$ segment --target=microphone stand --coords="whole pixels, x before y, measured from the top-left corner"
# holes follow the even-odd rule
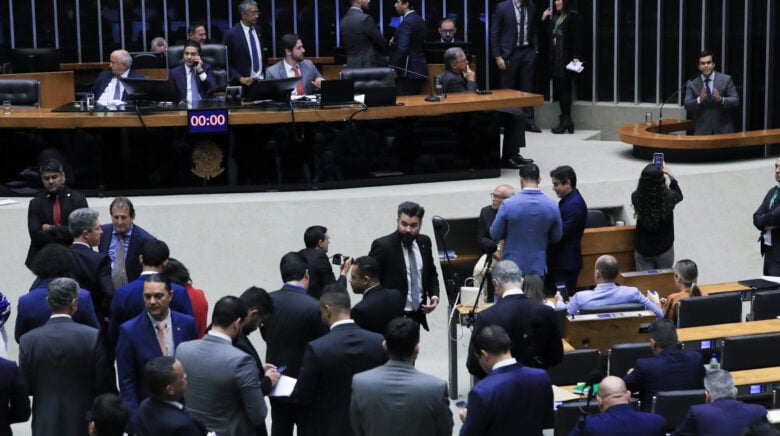
[[[429,79],[429,76],[425,75],[406,69],[406,68],[390,65],[389,67],[393,69],[402,71],[406,73],[411,74],[419,78],[427,80]],[[434,94],[433,84],[431,84],[431,91],[429,96],[425,98],[425,101],[432,102],[438,102],[442,99]]]
[[[701,73],[697,73],[689,79],[668,98],[661,104],[659,111],[659,132],[663,133],[661,128],[663,120],[663,106],[669,102],[683,90],[687,85],[687,83],[691,81]]]
[[[585,409],[580,409],[582,414],[581,419],[577,422],[577,427],[580,434],[584,434],[586,426],[586,421],[589,414],[589,409],[590,403],[593,397],[593,382],[589,381],[589,382],[586,386],[588,389],[588,394],[586,400]]]

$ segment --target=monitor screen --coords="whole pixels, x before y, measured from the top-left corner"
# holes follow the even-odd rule
[[[60,71],[59,49],[55,48],[14,48],[11,53],[11,57],[14,73],[24,73],[43,72]]]

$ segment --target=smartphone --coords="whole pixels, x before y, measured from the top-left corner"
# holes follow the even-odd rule
[[[332,264],[337,265],[341,265],[342,254],[334,254],[332,258]]]
[[[653,164],[657,166],[659,168],[663,168],[664,162],[664,153],[654,153],[653,156]]]
[[[456,407],[459,407],[457,408],[462,409],[467,408],[467,404],[466,401],[462,401],[462,400],[455,403]]]
[[[563,299],[563,301],[568,303],[570,298],[568,292],[567,288],[565,284],[558,282],[560,283],[556,283],[556,291],[560,293]]]
[[[276,371],[278,373],[282,373],[287,367],[287,365],[283,365],[278,367],[277,366]]]

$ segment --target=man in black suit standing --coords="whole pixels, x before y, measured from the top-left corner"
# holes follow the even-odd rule
[[[405,301],[403,296],[399,291],[383,287],[379,281],[380,267],[375,258],[368,256],[364,256],[356,259],[351,271],[350,282],[354,293],[363,295],[363,299],[352,308],[351,317],[361,328],[378,333],[383,334],[387,325],[391,320],[404,315],[404,309]]]
[[[345,49],[347,57],[346,68],[364,68],[387,66],[387,57],[383,54],[387,48],[387,44],[372,16],[364,12],[369,8],[370,0],[351,0],[351,6],[340,22],[341,44]]]
[[[780,192],[780,185],[776,185],[771,188],[766,194],[759,208],[754,212],[753,219],[753,224],[761,233],[758,240],[760,244],[760,252],[764,258],[763,269],[763,274],[773,276],[780,275],[780,198],[777,197]],[[776,183],[780,184],[780,157],[774,163],[774,175]]]
[[[439,302],[439,287],[438,274],[435,268],[431,240],[428,236],[419,234],[425,210],[419,204],[409,201],[399,204],[397,214],[397,231],[372,241],[369,255],[377,260],[380,266],[380,283],[389,288],[400,290],[406,301],[404,310],[405,315],[413,319],[428,330],[426,315],[436,309]]]
[[[141,249],[146,242],[157,239],[141,227],[134,224],[135,214],[134,205],[129,198],[120,196],[115,198],[111,203],[109,209],[112,223],[102,225],[102,233],[97,251],[107,254],[111,260],[112,278],[115,289],[137,279],[141,275],[142,265],[139,259]]]
[[[346,289],[346,276],[352,264],[352,258],[346,258],[340,255],[338,257],[340,270],[338,279],[334,278],[333,269],[327,255],[329,248],[330,237],[326,227],[319,225],[315,225],[306,229],[304,236],[305,248],[299,251],[306,259],[308,263],[309,279],[309,285],[307,289],[307,293],[318,300],[323,288],[327,285],[333,283],[337,283]]]
[[[231,84],[237,85],[250,86],[257,80],[263,80],[264,74],[265,59],[263,52],[262,32],[260,27],[257,23],[259,16],[259,9],[255,0],[243,0],[239,5],[241,20],[224,34],[224,43],[228,48],[229,70],[229,80]]]
[[[31,411],[29,397],[18,367],[16,363],[10,360],[0,357],[0,435],[5,436],[11,436],[12,434],[10,425],[13,423],[24,422],[29,419]]]
[[[415,9],[416,0],[396,0],[394,6],[397,13],[403,18],[389,44],[395,46],[391,59],[391,64],[399,67],[397,83],[398,95],[418,95],[428,76],[427,62],[423,51],[427,29],[426,23]]]
[[[299,436],[342,436],[351,434],[350,419],[349,415],[352,378],[354,374],[382,365],[387,359],[385,351],[382,345],[384,339],[382,335],[362,329],[350,318],[350,298],[346,290],[336,283],[326,286],[320,299],[320,309],[323,319],[330,327],[330,333],[312,341],[307,346],[304,354],[302,368],[292,396],[293,400],[303,406],[303,424],[299,429]]]
[[[73,243],[69,248],[74,258],[76,266],[72,274],[82,288],[90,292],[95,310],[102,328],[106,328],[110,311],[111,300],[114,293],[114,288],[111,278],[110,258],[105,254],[97,252],[92,249],[99,245],[103,231],[98,219],[99,214],[95,209],[83,208],[73,212],[69,219],[69,228],[74,239]]]

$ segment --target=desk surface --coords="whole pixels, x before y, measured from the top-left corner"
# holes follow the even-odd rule
[[[696,341],[746,335],[753,335],[780,332],[780,319],[772,319],[757,321],[719,324],[713,325],[695,327],[681,328],[677,330],[678,338],[680,342]]]
[[[698,149],[705,150],[743,146],[770,144],[780,142],[780,129],[768,129],[709,135],[677,135],[668,133],[693,129],[695,124],[691,121],[669,120],[664,120],[661,126],[657,121],[648,126],[645,122],[624,125],[618,128],[618,135],[621,141],[635,146],[665,149],[693,150]]]
[[[741,386],[776,382],[780,382],[780,367],[769,367],[767,368],[762,368],[736,371],[732,371],[729,373],[733,376],[735,386]]]
[[[728,282],[724,283],[705,285],[701,285],[699,286],[702,291],[708,295],[720,294],[721,293],[738,292],[751,291],[751,288],[740,284],[737,282]]]

